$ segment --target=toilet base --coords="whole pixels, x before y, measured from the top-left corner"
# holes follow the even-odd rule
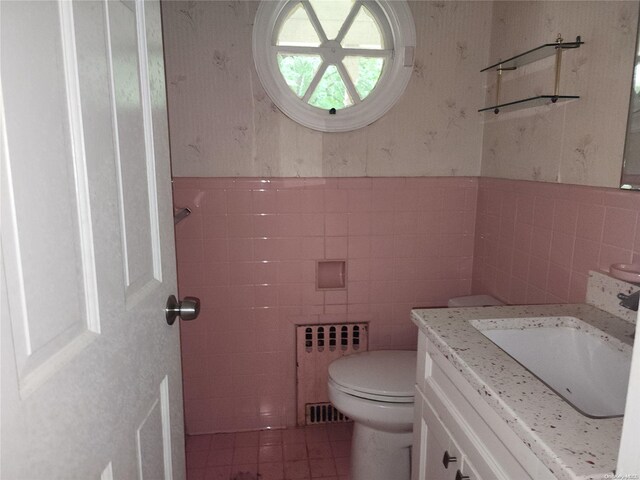
[[[354,426],[352,441],[350,480],[410,480],[410,453],[413,436],[411,432],[393,433],[376,430],[356,422]]]

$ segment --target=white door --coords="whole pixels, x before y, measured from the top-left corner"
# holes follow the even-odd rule
[[[181,479],[185,476],[181,379],[178,325],[167,326],[163,311],[167,296],[176,291],[168,139],[160,13],[158,1],[4,1],[0,1],[1,97],[0,105],[2,170],[1,451],[0,474],[3,480],[76,479]]]

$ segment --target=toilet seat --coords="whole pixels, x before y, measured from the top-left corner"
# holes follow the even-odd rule
[[[341,391],[352,396],[368,400],[390,403],[414,403],[414,396],[393,396],[373,394],[368,392],[364,392],[337,384],[333,379],[329,378],[328,383]]]
[[[416,351],[376,351],[374,352],[365,352],[344,357],[331,363],[329,367],[329,382],[338,389],[347,394],[371,400],[392,403],[413,403],[416,365]]]

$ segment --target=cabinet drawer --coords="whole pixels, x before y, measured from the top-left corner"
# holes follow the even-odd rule
[[[427,341],[428,365],[424,372],[425,378],[422,389],[426,398],[465,454],[481,478],[511,480],[516,478],[521,479],[549,480],[556,478],[551,472],[483,399],[468,382],[439,351],[431,343]]]

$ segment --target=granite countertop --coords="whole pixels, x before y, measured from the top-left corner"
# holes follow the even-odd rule
[[[486,401],[506,422],[544,464],[560,479],[598,479],[611,478],[616,465],[622,426],[622,417],[593,419],[581,414],[549,388],[472,326],[469,320],[484,319],[531,318],[530,327],[550,325],[533,317],[575,317],[613,337],[614,347],[627,349],[626,345],[632,345],[635,325],[588,304],[560,305],[548,305],[434,309],[416,309],[411,313],[414,322]],[[513,328],[523,327],[521,320],[514,323]]]

